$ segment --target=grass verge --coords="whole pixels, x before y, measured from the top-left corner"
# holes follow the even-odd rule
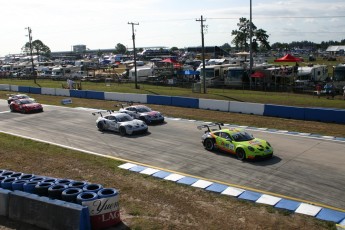
[[[43,143],[33,141],[0,133],[0,168],[54,177],[87,181],[118,189],[120,193],[120,202],[121,216],[125,227],[133,229],[290,229],[335,229],[335,224],[318,220],[312,217],[281,211],[268,206],[238,200],[234,198],[215,194],[187,186],[183,186],[172,182],[155,179],[151,177],[123,170],[118,167],[122,162],[107,158],[87,154]],[[19,223],[14,223],[4,218],[0,218],[0,229],[35,229]]]

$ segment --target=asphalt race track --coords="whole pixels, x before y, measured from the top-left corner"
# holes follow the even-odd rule
[[[254,136],[268,140],[275,150],[275,156],[271,159],[255,162],[243,162],[228,154],[206,151],[201,144],[201,136],[203,132],[195,127],[201,123],[186,120],[168,119],[166,124],[149,126],[149,134],[130,137],[108,132],[103,133],[97,130],[95,123],[96,117],[92,115],[90,110],[76,109],[54,106],[44,106],[44,113],[28,114],[10,113],[5,100],[0,100],[0,131],[21,135],[98,153],[117,157],[179,172],[243,187],[257,189],[264,193],[273,193],[338,208],[345,209],[345,142],[299,136],[256,131],[251,131]]]

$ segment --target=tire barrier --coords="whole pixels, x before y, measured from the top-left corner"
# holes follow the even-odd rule
[[[10,190],[16,190],[23,191],[23,185],[29,181],[25,180],[18,179],[14,181],[13,181],[12,185],[12,189]]]
[[[16,178],[9,178],[9,177],[1,181],[1,188],[9,190],[12,190],[12,183],[16,180],[18,179]]]
[[[49,182],[41,182],[37,184],[34,189],[34,193],[40,196],[48,196],[48,191],[49,187],[53,185],[55,183]]]
[[[76,199],[77,203],[82,205],[84,201],[85,202],[88,202],[93,201],[97,199],[98,199],[98,197],[97,193],[93,192],[83,192],[79,194]]]
[[[1,176],[6,176],[7,177],[13,174],[15,172],[11,171],[8,171],[4,170],[6,171],[2,173]]]
[[[83,192],[84,191],[80,188],[75,187],[71,187],[66,189],[62,192],[61,197],[61,199],[65,201],[70,202],[76,203],[76,199],[79,194]]]
[[[19,178],[19,179],[24,180],[30,180],[34,178],[36,176],[33,174],[22,174]]]
[[[37,182],[40,182],[45,179],[47,179],[45,177],[37,176],[36,176],[29,181]]]
[[[43,228],[52,229],[92,229],[102,229],[111,227],[121,222],[119,207],[119,194],[117,190],[112,188],[105,188],[100,184],[90,183],[83,181],[76,181],[69,179],[60,179],[29,174],[0,169],[0,215],[7,216],[11,219],[35,225]],[[75,219],[71,218],[70,213],[74,213]],[[70,226],[78,226],[73,228]]]
[[[45,179],[44,179],[40,182],[45,183],[55,183],[57,179],[55,178],[47,178]]]
[[[23,186],[23,191],[29,193],[34,193],[35,189],[35,186],[40,182],[38,181],[30,181],[26,182]]]
[[[87,184],[89,185],[85,185],[83,188],[83,191],[86,192],[92,192],[96,193],[104,187],[100,184]]]
[[[16,172],[8,176],[12,178],[13,176],[13,178],[17,178],[17,179],[24,174],[20,172]]]
[[[8,177],[4,176],[0,176],[0,188],[1,186],[1,182]]]
[[[81,188],[81,190],[84,186],[88,185],[88,183],[83,181],[73,181],[67,185],[71,188]]]
[[[61,196],[62,192],[68,188],[68,185],[64,184],[55,184],[51,186],[48,189],[48,197],[52,198],[53,199],[57,199],[61,200],[62,198]]]
[[[57,179],[55,183],[58,184],[66,184],[67,185],[71,183],[72,181],[73,183],[73,180],[67,179]]]

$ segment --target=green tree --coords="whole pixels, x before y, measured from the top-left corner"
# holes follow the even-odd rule
[[[226,43],[222,45],[221,48],[226,51],[229,52],[231,51],[231,46],[227,43]]]
[[[36,40],[32,42],[32,51],[34,55],[41,55],[46,57],[50,57],[51,53],[51,51],[49,47],[45,45],[42,41],[38,40]],[[30,53],[30,43],[28,42],[23,46],[22,51],[25,53],[29,55]]]
[[[178,47],[171,47],[170,50],[172,52],[178,51],[179,50]]]
[[[237,22],[238,30],[232,30],[231,35],[235,37],[232,41],[232,42],[238,50],[239,49],[247,51],[249,50],[250,36],[250,28],[251,26],[252,32],[252,49],[255,53],[256,52],[260,49],[258,48],[265,49],[270,49],[270,46],[268,40],[269,36],[268,36],[266,31],[262,29],[257,29],[257,28],[252,22],[250,26],[250,21],[247,19],[242,17],[242,18],[239,19],[239,23],[238,24]]]
[[[126,46],[122,45],[124,44],[118,43],[115,48],[115,52],[118,54],[125,54],[127,50]]]

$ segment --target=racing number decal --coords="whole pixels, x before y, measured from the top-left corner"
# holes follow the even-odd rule
[[[225,142],[222,140],[221,139],[220,146],[221,148],[228,149],[234,151],[235,147],[234,144],[230,143],[232,142],[225,141]]]
[[[234,145],[233,144],[229,142],[230,143],[226,143],[226,147],[231,150],[234,150]]]

